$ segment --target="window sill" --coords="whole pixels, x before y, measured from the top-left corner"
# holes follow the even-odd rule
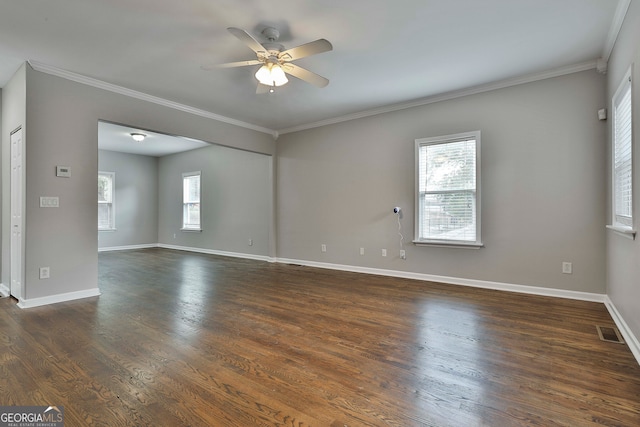
[[[481,243],[475,243],[477,242],[469,243],[457,241],[449,241],[451,242],[443,241],[432,241],[418,240],[414,240],[413,243],[417,246],[442,247],[451,248],[474,249],[479,249],[485,246]]]
[[[619,234],[632,240],[635,240],[636,230],[631,228],[624,227],[613,225],[606,225],[606,228],[611,230]]]
[[[103,229],[98,229],[99,232],[113,232],[118,230],[115,228],[101,228]]]
[[[202,232],[202,229],[198,228],[181,228],[180,231],[187,232]]]

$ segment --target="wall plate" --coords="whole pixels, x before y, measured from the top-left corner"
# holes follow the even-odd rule
[[[65,177],[70,178],[71,176],[71,170],[69,166],[56,166],[56,176],[59,177]]]
[[[40,197],[40,207],[45,208],[58,208],[59,206],[59,198],[56,196],[44,196]]]

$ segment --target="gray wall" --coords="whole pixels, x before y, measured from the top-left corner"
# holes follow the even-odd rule
[[[285,135],[278,139],[277,202],[278,257],[470,279],[598,293],[605,293],[604,247],[605,243],[605,124],[597,120],[597,111],[605,103],[605,79],[593,70],[560,77]],[[476,250],[413,246],[410,242],[413,237],[414,175],[414,139],[457,133],[473,130],[482,130],[482,231],[485,248]],[[399,239],[393,206],[403,207],[402,229],[407,253],[407,261],[399,259]],[[562,261],[573,262],[573,275],[561,274]],[[389,249],[389,257],[381,257],[381,248]],[[327,244],[327,253],[320,253],[322,243]],[[359,256],[359,247],[365,247],[365,256]]]
[[[26,117],[26,67],[24,64],[16,73],[2,91],[2,154],[1,158],[2,162],[2,272],[2,282],[6,287],[10,288],[10,230],[11,223],[10,210],[10,182],[11,170],[10,147],[10,133],[21,125],[23,128],[23,139],[26,140],[27,131],[25,127]]]
[[[633,194],[634,229],[640,228],[640,73],[640,2],[632,1],[622,28],[609,61],[607,76],[607,97],[611,111],[611,99],[626,72],[632,63],[635,63],[633,72],[632,97],[634,151]],[[607,231],[607,247],[606,251],[607,269],[607,293],[614,304],[635,336],[640,338],[640,237],[631,240],[611,231]],[[608,140],[608,153],[609,177],[611,172],[611,124],[609,119]],[[608,223],[611,223],[611,187],[609,179],[607,203]]]
[[[26,66],[26,116],[28,121],[25,127],[26,162],[26,180],[25,297],[29,299],[94,289],[97,285],[97,205],[96,178],[98,170],[98,151],[97,140],[99,120],[130,124],[143,128],[270,154],[275,151],[275,143],[270,135],[220,122],[35,71]],[[38,207],[39,196],[59,196],[61,206],[56,209],[42,209]],[[71,166],[73,175],[72,179],[55,179],[54,172],[56,165]],[[3,249],[8,247],[7,227],[8,221],[7,191],[5,193],[3,211]],[[39,280],[38,269],[42,266],[50,266],[51,279]],[[8,250],[3,250],[3,261],[8,262]]]
[[[271,156],[213,145],[212,146],[160,158],[159,165],[159,243],[172,245],[262,256],[270,256],[272,209],[272,173]],[[202,232],[180,231],[182,224],[182,172],[201,171],[201,198]],[[248,240],[253,239],[253,245],[249,247]]]
[[[115,172],[115,231],[99,231],[98,244],[99,248],[135,245],[154,244],[158,243],[158,158],[103,150],[98,151],[98,171]]]

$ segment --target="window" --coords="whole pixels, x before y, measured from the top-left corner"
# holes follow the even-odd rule
[[[480,131],[466,133],[416,140],[416,194],[415,237],[414,244],[434,244],[482,247],[480,228]]]
[[[200,199],[201,189],[200,185],[201,171],[196,171],[198,172],[182,173],[183,185],[183,221],[182,230],[201,230],[201,218]]]
[[[613,196],[613,227],[631,230],[633,225],[632,202],[632,114],[631,91],[631,69],[625,76],[620,86],[613,97],[613,123],[612,127],[613,135],[613,147],[612,164],[613,177],[612,182],[613,188],[612,192]]]
[[[115,228],[114,187],[115,174],[112,172],[98,172],[98,230],[114,230]]]

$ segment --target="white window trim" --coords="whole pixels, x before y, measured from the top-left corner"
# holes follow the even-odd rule
[[[102,228],[98,227],[98,232],[110,232],[117,231],[116,226],[116,213],[115,180],[115,172],[102,171],[98,171],[98,175],[107,175],[111,176],[112,192],[112,200],[111,205],[112,209],[112,216],[111,227],[107,228]],[[100,204],[99,200],[97,204]]]
[[[481,130],[455,134],[425,138],[415,139],[415,150],[414,154],[415,160],[415,187],[414,238],[413,243],[417,246],[424,246],[454,248],[477,249],[484,247],[481,234],[481,145]],[[476,143],[476,238],[475,242],[453,240],[437,239],[423,239],[419,238],[419,224],[420,218],[419,205],[420,190],[419,175],[419,150],[421,146],[438,143],[447,143],[459,141],[468,139],[475,139]]]
[[[181,186],[182,190],[181,194],[182,204],[182,226],[179,231],[188,232],[202,232],[202,175],[201,171],[194,171],[192,172],[188,172],[182,173]],[[190,177],[193,176],[200,176],[200,187],[201,191],[200,196],[200,223],[198,227],[185,227],[184,224],[184,178]]]
[[[633,240],[635,239],[636,231],[635,229],[619,227],[620,226],[610,225],[606,225],[606,228],[611,230],[623,236]]]
[[[616,210],[616,189],[615,184],[616,180],[615,161],[615,131],[616,133],[615,119],[616,105],[627,90],[631,92],[631,159],[631,181],[633,186],[634,176],[634,165],[635,161],[634,157],[633,110],[633,92],[632,79],[633,64],[625,74],[612,99],[613,121],[611,128],[611,183],[611,218],[612,224],[605,227],[623,236],[631,239],[635,239],[636,231],[633,225],[635,222],[635,213],[633,207],[633,194],[632,196],[631,217],[630,224],[626,224],[618,220],[618,216]]]

